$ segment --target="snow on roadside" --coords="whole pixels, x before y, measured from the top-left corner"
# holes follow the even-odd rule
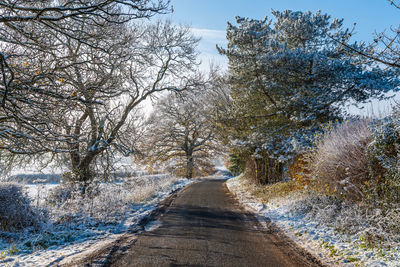
[[[249,193],[239,177],[235,177],[228,180],[226,184],[229,190],[236,195],[239,201],[262,218],[270,219],[285,232],[285,234],[299,245],[314,255],[329,266],[389,266],[391,267],[400,266],[400,244],[389,249],[381,248],[374,249],[364,246],[360,240],[360,236],[355,234],[351,235],[336,231],[334,226],[317,220],[316,218],[307,214],[308,210],[301,210],[301,205],[306,195],[294,192],[285,197],[277,198],[270,200],[266,205]]]
[[[60,228],[54,228],[50,231],[46,231],[30,238],[19,238],[17,243],[1,241],[0,266],[44,266],[63,262],[77,254],[84,252],[94,251],[98,248],[111,243],[119,238],[129,230],[135,228],[142,219],[150,215],[152,211],[156,209],[158,204],[173,192],[186,186],[193,181],[185,179],[175,179],[167,180],[171,182],[156,189],[160,191],[152,193],[152,197],[136,203],[127,203],[128,207],[119,207],[125,211],[123,218],[119,218],[109,223],[105,222],[101,223],[90,219],[78,224],[72,226],[63,226]],[[26,243],[39,242],[42,237],[47,242],[51,244],[54,239],[54,244],[45,249],[41,248],[28,249]],[[145,187],[144,190],[150,190]]]

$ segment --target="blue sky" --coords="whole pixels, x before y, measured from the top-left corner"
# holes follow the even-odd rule
[[[334,18],[344,19],[344,25],[351,29],[356,22],[356,34],[353,40],[358,40],[371,41],[373,38],[373,33],[383,31],[391,26],[397,27],[400,22],[400,10],[391,6],[388,0],[273,0],[171,0],[174,10],[174,14],[168,15],[174,23],[188,25],[192,27],[195,35],[202,37],[199,47],[201,54],[200,59],[203,61],[202,68],[207,69],[210,62],[215,62],[226,68],[227,60],[222,56],[218,55],[215,46],[218,44],[223,46],[226,44],[225,37],[225,32],[227,21],[234,22],[236,16],[248,17],[257,19],[261,19],[266,16],[271,17],[270,9],[281,10],[289,9],[299,11],[315,11],[319,10],[330,15]],[[375,110],[387,111],[388,106],[388,102],[375,105]],[[372,109],[366,106],[367,112]]]
[[[199,48],[203,54],[202,58],[206,60],[214,57],[218,61],[224,63],[224,59],[217,56],[217,52],[215,48],[216,43],[223,45],[225,44],[225,32],[227,21],[234,22],[236,16],[240,16],[261,19],[266,16],[271,17],[270,13],[271,9],[280,10],[288,9],[306,11],[310,10],[314,12],[320,10],[336,18],[343,18],[346,27],[352,28],[354,23],[357,23],[355,39],[360,40],[370,41],[375,31],[380,32],[393,25],[397,26],[400,21],[400,11],[390,5],[388,0],[283,0],[171,0],[174,9],[174,13],[168,16],[176,23],[188,25],[194,28],[195,34],[203,38]]]
[[[351,26],[356,22],[359,36],[364,39],[368,38],[375,30],[382,31],[390,25],[399,24],[400,12],[389,4],[388,0],[293,0],[172,0],[171,2],[175,11],[172,17],[175,22],[189,24],[196,28],[219,30],[225,30],[227,21],[234,21],[235,16],[241,16],[261,19],[270,14],[270,9],[283,10],[287,9],[305,11],[309,10],[314,11],[320,10],[337,18],[344,18],[345,24]]]

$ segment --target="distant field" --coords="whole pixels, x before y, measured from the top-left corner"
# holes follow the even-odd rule
[[[36,174],[18,174],[12,175],[3,179],[3,181],[9,182],[13,182],[29,184],[33,184],[56,183],[60,183],[62,176],[61,174],[51,174],[40,173]],[[116,172],[111,174],[114,180],[118,180],[120,181],[124,179],[124,178],[135,177],[146,175],[148,175],[146,172],[142,171],[122,171],[120,172]]]

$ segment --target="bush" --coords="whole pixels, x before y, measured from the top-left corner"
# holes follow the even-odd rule
[[[393,109],[393,111],[391,115],[379,120],[374,121],[371,128],[372,130],[373,139],[368,149],[369,170],[373,179],[365,184],[365,190],[367,194],[368,200],[375,202],[382,200],[387,203],[400,203],[400,121],[400,112],[399,107]]]
[[[82,192],[82,185],[78,183],[71,183],[67,182],[51,189],[47,198],[47,203],[52,206],[57,206],[53,210],[56,215],[64,220],[67,216],[78,213],[82,215],[103,220],[107,219],[109,216],[113,216],[116,211],[120,211],[116,207],[116,203],[112,202],[116,199],[120,200],[120,195],[118,191],[114,191],[113,183],[108,183],[103,187],[107,186],[107,190],[100,190],[101,183],[93,182],[90,185],[85,187],[85,193]]]
[[[50,190],[47,199],[46,199],[49,204],[53,204],[59,206],[63,204],[67,201],[71,199],[77,194],[79,193],[78,187],[70,183],[66,183],[57,186]]]
[[[165,175],[155,175],[157,176],[139,177],[130,181],[126,180],[124,185],[129,191],[127,198],[129,202],[138,203],[144,201],[149,198],[153,196],[158,192],[167,190],[170,186],[170,185],[175,183],[180,180],[176,177]]]
[[[16,231],[26,229],[24,228],[30,227],[35,230],[39,230],[43,223],[45,218],[42,212],[32,207],[29,199],[26,193],[21,186],[16,184],[10,183],[0,183],[0,226],[2,230],[9,231]]]
[[[361,120],[351,120],[343,122],[324,134],[317,143],[316,149],[311,153],[310,163],[309,178],[315,180],[317,187],[325,193],[333,193],[352,200],[361,200],[363,197],[363,186],[370,180],[369,167],[369,160],[367,156],[367,148],[372,139],[372,134],[369,127],[370,120],[365,119]]]

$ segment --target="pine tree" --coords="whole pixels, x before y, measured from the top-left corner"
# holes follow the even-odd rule
[[[231,91],[233,103],[229,116],[237,121],[229,132],[233,144],[237,147],[252,153],[256,168],[266,175],[269,171],[267,166],[276,166],[279,173],[283,168],[276,162],[287,163],[294,154],[311,145],[312,137],[319,128],[321,123],[342,119],[346,115],[342,107],[351,100],[357,103],[368,101],[371,97],[383,98],[387,92],[393,88],[392,77],[389,72],[384,72],[374,64],[364,65],[356,64],[358,59],[344,51],[342,46],[328,36],[347,36],[348,30],[342,30],[344,20],[332,19],[327,14],[306,12],[296,12],[287,10],[282,12],[272,11],[275,20],[256,20],[238,17],[236,19],[237,25],[228,23],[227,34],[228,44],[227,48],[218,48],[220,53],[228,57]],[[272,172],[271,176],[276,176],[277,172]],[[266,182],[271,180],[263,177]]]

